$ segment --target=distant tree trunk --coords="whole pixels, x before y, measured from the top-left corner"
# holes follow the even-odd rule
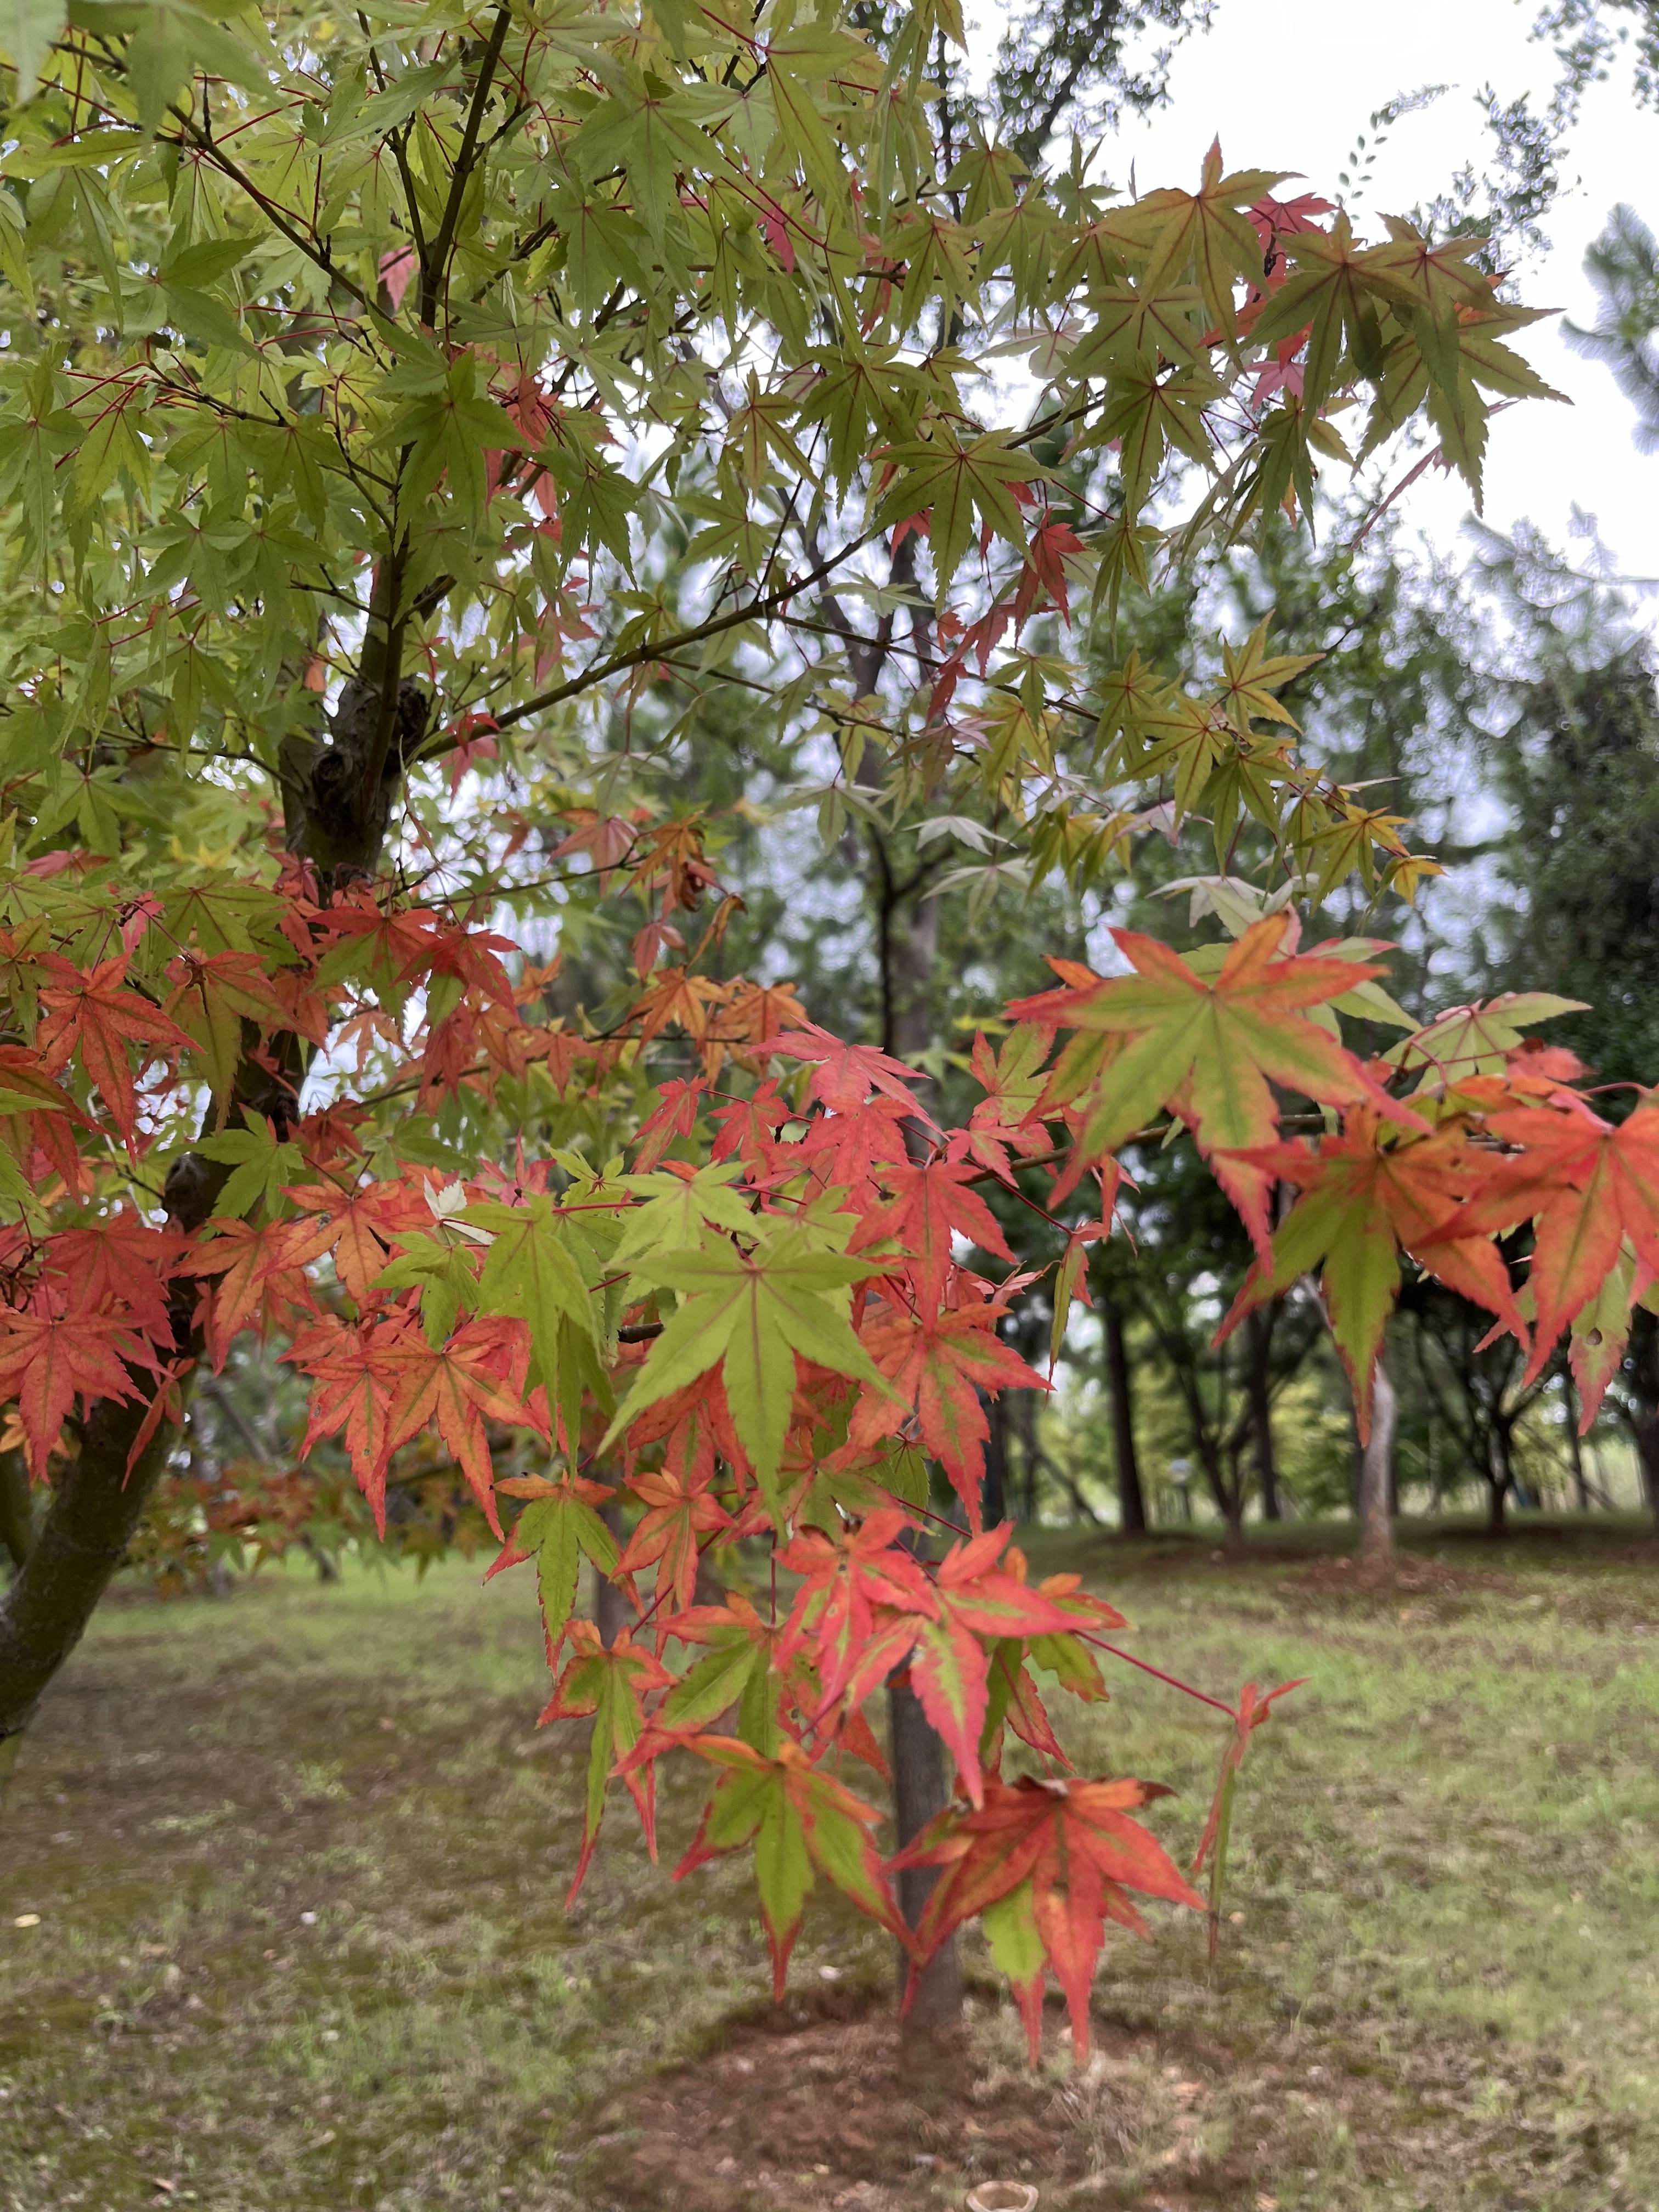
[[[1003,1395],[981,1401],[988,1432],[985,1447],[985,1472],[982,1496],[982,1510],[986,1527],[998,1527],[1008,1516],[1007,1451],[1007,1409]]]
[[[1487,1534],[1494,1537],[1504,1536],[1507,1531],[1506,1514],[1507,1485],[1489,1480],[1488,1495]]]
[[[1195,1424],[1194,1439],[1212,1496],[1224,1520],[1226,1530],[1225,1546],[1231,1552],[1243,1549],[1244,1485],[1238,1474],[1236,1454],[1232,1479],[1230,1482],[1224,1462],[1222,1443],[1217,1436]]]
[[[1148,1523],[1134,1435],[1132,1368],[1128,1359],[1122,1311],[1109,1279],[1102,1270],[1096,1285],[1097,1304],[1101,1314],[1113,1433],[1114,1458],[1121,1533],[1129,1535],[1145,1534]]]
[[[0,1455],[0,1541],[15,1569],[21,1569],[32,1549],[33,1532],[33,1495],[26,1466],[21,1451],[9,1451]]]
[[[1370,1434],[1360,1457],[1358,1501],[1359,1557],[1368,1560],[1387,1559],[1394,1553],[1394,1537],[1389,1510],[1390,1477],[1397,1422],[1397,1395],[1383,1360],[1379,1356],[1373,1374]]]
[[[1249,1417],[1264,1520],[1278,1522],[1282,1517],[1278,1488],[1270,1394],[1270,1356],[1277,1305],[1255,1308],[1246,1321],[1247,1388]]]
[[[1570,1367],[1564,1362],[1559,1370],[1565,1407],[1570,1462],[1574,1481],[1577,1510],[1586,1513],[1591,1510],[1591,1501],[1584,1463],[1582,1439],[1579,1426],[1579,1400]]]
[[[1512,1419],[1496,1407],[1493,1412],[1490,1443],[1488,1483],[1488,1533],[1497,1537],[1506,1533],[1506,1508],[1508,1498],[1514,1483],[1511,1433]]]

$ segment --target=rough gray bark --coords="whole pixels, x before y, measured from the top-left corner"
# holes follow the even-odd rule
[[[1492,1423],[1488,1479],[1488,1533],[1495,1536],[1505,1534],[1508,1498],[1515,1485],[1512,1450],[1512,1418],[1495,1407]]]
[[[1635,1407],[1631,1418],[1644,1498],[1656,1520],[1659,1522],[1659,1320],[1640,1305],[1632,1313],[1629,1351],[1629,1370]]]
[[[988,1432],[985,1448],[985,1474],[981,1503],[984,1522],[988,1527],[999,1526],[1007,1516],[1009,1502],[1006,1408],[1000,1395],[983,1403]]]
[[[1589,1512],[1592,1508],[1579,1426],[1579,1402],[1571,1370],[1564,1363],[1559,1370],[1565,1403],[1565,1422],[1570,1462],[1574,1481],[1577,1508],[1581,1512]]]

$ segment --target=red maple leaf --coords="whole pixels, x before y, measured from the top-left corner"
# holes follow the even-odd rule
[[[132,1208],[122,1207],[109,1214],[63,1231],[52,1237],[46,1244],[44,1276],[60,1288],[66,1310],[117,1314],[129,1319],[147,1339],[170,1344],[171,1328],[167,1286],[189,1245],[181,1233],[152,1227]]]
[[[337,894],[327,908],[313,908],[309,918],[317,933],[326,940],[356,940],[369,947],[369,964],[393,976],[406,968],[410,974],[418,972],[434,927],[442,925],[425,909],[383,905],[371,887],[360,885]]]
[[[495,1505],[490,1457],[484,1426],[486,1418],[514,1426],[531,1428],[548,1441],[546,1414],[523,1396],[530,1344],[523,1322],[495,1317],[466,1322],[441,1346],[434,1346],[414,1316],[400,1316],[398,1322],[374,1331],[374,1369],[389,1392],[387,1456],[432,1422],[462,1470],[497,1539],[502,1534]]]
[[[312,1379],[308,1425],[301,1455],[305,1458],[324,1437],[342,1435],[359,1488],[370,1503],[378,1532],[384,1536],[386,1478],[391,1455],[391,1394],[387,1384],[375,1370],[368,1339],[374,1332],[374,1324],[354,1325],[329,1314],[297,1334],[285,1357]]]
[[[529,1340],[522,1322],[494,1317],[466,1322],[441,1346],[433,1346],[415,1316],[399,1308],[386,1318],[356,1328],[329,1319],[297,1337],[287,1357],[317,1381],[305,1449],[343,1428],[356,1477],[383,1529],[386,1476],[392,1453],[433,1422],[475,1493],[495,1534],[501,1538],[484,1422],[487,1419],[532,1429],[547,1441],[548,1426],[539,1393],[524,1397]]]
[[[979,1747],[988,1710],[988,1643],[1072,1632],[1078,1616],[997,1565],[1012,1530],[1006,1524],[953,1547],[934,1570],[926,1603],[911,1598],[902,1611],[884,1604],[878,1611],[874,1633],[856,1658],[845,1686],[849,1703],[860,1704],[881,1681],[906,1662],[923,1709],[951,1752],[967,1795],[977,1805],[982,1794]]]
[[[836,1112],[853,1113],[875,1091],[902,1102],[908,1112],[932,1128],[932,1119],[916,1101],[913,1086],[919,1079],[910,1067],[873,1048],[847,1044],[813,1025],[773,1038],[769,1051],[816,1064],[809,1086],[811,1096]]]
[[[40,988],[40,1004],[47,1011],[35,1037],[43,1072],[55,1074],[78,1052],[83,1069],[112,1118],[130,1153],[134,1151],[137,1105],[129,1044],[143,1047],[143,1065],[164,1053],[190,1049],[191,1040],[152,1002],[124,985],[129,963],[124,955],[109,958],[86,972],[59,956],[46,953],[40,958],[42,969],[58,980]]]
[[[953,1239],[957,1236],[1012,1264],[1014,1257],[994,1217],[973,1187],[980,1171],[964,1163],[936,1157],[925,1162],[883,1164],[878,1170],[878,1180],[890,1193],[887,1204],[865,1215],[848,1247],[855,1254],[889,1239],[899,1243],[910,1256],[909,1275],[922,1306],[938,1308],[953,1264]]]
[[[64,1314],[0,1307],[0,1401],[15,1399],[29,1471],[38,1480],[45,1480],[49,1456],[77,1396],[87,1411],[100,1400],[130,1401],[143,1395],[128,1362],[160,1368],[153,1351],[126,1316],[76,1310]]]
[[[896,1541],[911,1521],[905,1511],[884,1509],[869,1516],[860,1525],[830,1535],[810,1529],[798,1533],[780,1556],[780,1564],[803,1578],[788,1620],[785,1641],[791,1650],[805,1640],[812,1642],[823,1697],[828,1705],[841,1697],[872,1639],[878,1607],[896,1607],[936,1616],[939,1607],[927,1575],[915,1557]]]
[[[711,1116],[717,1131],[711,1146],[711,1158],[715,1163],[738,1154],[752,1176],[769,1173],[775,1156],[775,1131],[793,1117],[793,1109],[780,1095],[775,1079],[769,1078],[750,1097],[730,1102],[714,1109]]]
[[[825,1188],[841,1188],[857,1203],[875,1202],[874,1173],[884,1164],[902,1163],[907,1158],[903,1128],[913,1117],[912,1106],[878,1095],[852,1110],[813,1115],[799,1144],[784,1156],[793,1171],[798,1159],[807,1162]]]
[[[1009,1388],[1048,1389],[1048,1385],[995,1333],[1005,1310],[994,1304],[918,1311],[884,1304],[868,1310],[860,1339],[899,1397],[888,1399],[872,1392],[862,1394],[854,1409],[848,1437],[848,1455],[860,1455],[914,1417],[923,1449],[943,1465],[975,1532],[980,1528],[984,1471],[983,1446],[990,1432],[981,1395]]]
[[[1581,1100],[1559,1091],[1550,1104],[1500,1104],[1486,1114],[1487,1127],[1517,1152],[1492,1161],[1482,1185],[1425,1243],[1426,1249],[1504,1231],[1530,1220],[1535,1227],[1529,1279],[1535,1307],[1535,1336],[1524,1380],[1530,1382],[1542,1370],[1560,1334],[1601,1289],[1628,1238],[1644,1269],[1659,1273],[1659,1109],[1643,1104],[1617,1127],[1607,1123]]]
[[[1079,1150],[1092,1160],[1115,1151],[1166,1108],[1185,1120],[1263,1255],[1267,1249],[1270,1176],[1249,1158],[1278,1135],[1273,1085],[1329,1104],[1368,1103],[1386,1118],[1421,1131],[1421,1116],[1394,1102],[1366,1068],[1307,1012],[1340,999],[1382,969],[1320,953],[1297,954],[1295,917],[1279,913],[1252,925],[1232,946],[1213,977],[1201,974],[1160,941],[1121,929],[1112,933],[1135,973],[1098,979],[1018,1002],[1007,1010],[1019,1019],[1098,1035],[1104,1048],[1094,1068]]]
[[[690,1080],[674,1079],[663,1085],[658,1106],[641,1127],[636,1141],[639,1147],[635,1162],[635,1172],[646,1172],[658,1165],[676,1138],[690,1139],[694,1134],[700,1105],[708,1091],[708,1085],[700,1078]]]
[[[333,1184],[307,1184],[284,1188],[284,1194],[317,1220],[318,1236],[304,1244],[307,1259],[331,1253],[336,1271],[351,1298],[361,1306],[368,1300],[375,1279],[386,1267],[395,1232],[428,1226],[432,1217],[422,1193],[406,1183],[372,1182],[349,1191]]]
[[[197,1243],[179,1259],[178,1272],[187,1276],[221,1276],[222,1279],[210,1297],[205,1324],[206,1347],[215,1372],[222,1371],[232,1340],[246,1326],[254,1325],[262,1337],[293,1328],[299,1316],[316,1311],[316,1300],[304,1265],[328,1247],[328,1224],[287,1218],[255,1224],[245,1220],[216,1222],[215,1235]]]
[[[1353,1387],[1357,1426],[1362,1444],[1369,1436],[1370,1396],[1376,1360],[1400,1285],[1399,1252],[1404,1249],[1446,1286],[1492,1312],[1518,1336],[1525,1335],[1504,1260],[1488,1236],[1471,1233],[1447,1238],[1439,1234],[1457,1206],[1491,1172],[1493,1157],[1470,1146],[1464,1127],[1455,1123],[1431,1135],[1414,1137],[1383,1125],[1370,1109],[1351,1109],[1340,1135],[1322,1137],[1316,1152],[1299,1143],[1265,1148],[1248,1156],[1266,1175],[1296,1186],[1303,1194],[1273,1236],[1269,1265],[1255,1265],[1216,1337],[1222,1341],[1247,1313],[1322,1265],[1334,1336]]]
[[[732,1519],[711,1492],[714,1461],[709,1450],[705,1468],[690,1476],[674,1468],[635,1473],[628,1478],[628,1486],[647,1509],[634,1529],[619,1562],[622,1571],[631,1572],[659,1561],[658,1589],[670,1593],[680,1610],[690,1607],[694,1594],[701,1548],[699,1539],[732,1529]]]
[[[73,1133],[76,1125],[87,1126],[86,1118],[67,1091],[43,1071],[39,1054],[19,1046],[0,1045],[0,1091],[37,1103],[35,1111],[21,1107],[0,1117],[0,1126],[7,1128],[15,1158],[28,1180],[34,1180],[35,1154],[43,1154],[51,1169],[61,1177],[70,1195],[79,1196],[85,1186],[86,1167],[77,1151]]]
[[[1068,587],[1064,562],[1066,556],[1082,554],[1084,548],[1072,526],[1061,520],[1051,519],[1037,526],[1030,533],[1027,563],[1021,574],[1015,604],[1015,627],[1023,627],[1042,594],[1046,593],[1063,619],[1069,622]]]
[[[915,1976],[958,1926],[992,1908],[987,1928],[994,1954],[1011,1974],[1035,2058],[1040,2049],[1043,1966],[1052,1970],[1066,1996],[1077,2057],[1086,2057],[1090,2040],[1090,1991],[1108,1917],[1145,1936],[1146,1925],[1127,1893],[1132,1890],[1203,1910],[1204,1902],[1148,1830],[1127,1816],[1130,1811],[1170,1792],[1162,1785],[1135,1780],[1024,1779],[988,1784],[982,1808],[948,1808],[895,1863],[944,1869],[917,1927]]]

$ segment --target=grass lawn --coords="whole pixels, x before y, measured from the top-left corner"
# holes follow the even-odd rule
[[[619,1802],[577,1909],[562,1908],[579,1839],[582,1732],[535,1731],[545,1680],[529,1586],[458,1565],[428,1577],[270,1574],[226,1599],[163,1605],[129,1594],[107,1605],[27,1743],[0,1834],[0,2208],[22,2212],[193,2204],[221,2212],[897,2212],[961,2203],[975,2177],[1028,2178],[1060,2209],[1648,2212],[1659,2206],[1659,1545],[1605,1522],[1592,1540],[1525,1525],[1505,1547],[1447,1530],[1423,1535],[1394,1584],[1369,1589],[1333,1557],[1340,1531],[1230,1565],[1200,1542],[1092,1547],[1087,1569],[1137,1624],[1136,1650],[1211,1688],[1309,1675],[1246,1769],[1219,1970],[1207,1977],[1198,1917],[1159,1911],[1152,1944],[1112,1940],[1096,1989],[1097,2052],[1077,2071],[1056,2012],[1038,2075],[977,1947],[971,2043],[957,2076],[926,2099],[896,2078],[886,2005],[889,1945],[822,1896],[810,1908],[784,2012],[774,2014],[748,1873],[733,1862],[668,1880],[694,1815],[690,1789],[666,1786],[661,1868],[649,1866]],[[1173,1849],[1195,1842],[1224,1723],[1126,1668],[1108,1708],[1061,1717],[1088,1765],[1167,1780],[1182,1793],[1151,1814]]]

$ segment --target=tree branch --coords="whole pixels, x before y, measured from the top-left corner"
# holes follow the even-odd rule
[[[438,296],[445,264],[453,245],[465,190],[472,171],[483,118],[510,21],[510,9],[503,5],[499,10],[479,70],[439,229],[422,262],[421,319],[428,328],[435,327]]]

